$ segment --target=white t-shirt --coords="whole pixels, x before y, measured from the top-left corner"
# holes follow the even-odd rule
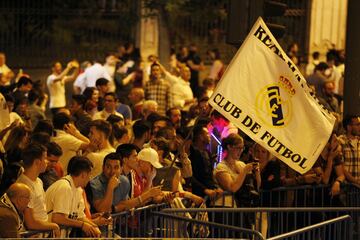
[[[96,81],[96,80],[100,78],[104,78],[110,81],[111,81],[111,78],[106,69],[100,64],[96,63],[90,67],[86,68],[86,69],[82,74],[78,76],[74,83],[74,86],[79,87],[81,90],[82,93],[86,87],[95,87]]]
[[[70,134],[69,134],[64,131],[60,130],[56,130],[56,136],[51,138],[51,141],[53,141],[57,143],[61,148],[63,152],[63,153],[59,159],[59,163],[60,163],[63,169],[65,174],[67,173],[67,167],[69,162],[72,157],[76,156],[78,151],[80,147],[84,142],[75,137]]]
[[[45,197],[46,204],[46,208],[49,214],[48,217],[49,221],[52,221],[52,213],[61,213],[73,219],[80,219],[85,218],[84,208],[85,210],[83,195],[82,197],[83,189],[80,187],[75,187],[72,177],[68,174],[67,176],[57,181],[50,186],[46,192]],[[65,232],[61,231],[61,237],[66,237]]]
[[[93,164],[93,168],[91,174],[91,179],[102,173],[103,162],[106,155],[110,153],[116,152],[116,151],[113,147],[109,147],[96,152],[92,152],[86,155]]]
[[[30,197],[30,201],[28,205],[28,207],[33,209],[34,217],[34,218],[38,220],[47,221],[48,217],[46,209],[45,198],[45,194],[42,181],[39,177],[34,181],[24,174],[21,174],[17,181],[26,185],[31,189]]]
[[[214,170],[214,176],[216,180],[216,175],[220,173],[228,173],[231,177],[234,182],[235,180],[239,174],[233,169],[232,169],[223,161],[224,162],[219,163]],[[215,203],[216,207],[217,206],[236,207],[236,203],[231,195],[226,195],[225,197],[221,197],[216,200]],[[244,162],[240,161],[236,161],[235,163],[236,165],[242,172],[246,165]]]
[[[50,95],[50,100],[49,107],[52,108],[61,108],[66,106],[65,89],[65,83],[64,78],[60,80],[56,81],[54,81],[57,77],[57,76],[53,74],[47,77],[47,84]]]

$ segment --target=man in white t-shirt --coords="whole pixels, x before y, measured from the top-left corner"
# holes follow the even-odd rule
[[[90,179],[90,175],[93,164],[85,157],[75,156],[69,162],[68,175],[54,183],[50,186],[46,192],[46,207],[48,211],[50,221],[59,224],[69,227],[81,229],[87,237],[100,237],[100,231],[97,225],[85,216],[84,210],[85,206],[83,196],[83,189],[88,183]],[[66,231],[61,230],[61,237],[66,237]]]
[[[55,62],[52,68],[52,73],[47,79],[47,85],[49,90],[50,96],[50,100],[49,107],[54,115],[59,109],[66,107],[65,86],[66,82],[75,80],[79,72],[79,65],[77,61],[72,61],[67,64],[67,67],[63,70],[60,62]],[[75,69],[71,75],[67,75],[74,67]]]
[[[74,89],[80,89],[81,93],[83,92],[86,87],[95,87],[96,85],[96,80],[100,78],[104,78],[110,81],[112,79],[111,78],[105,67],[99,63],[94,63],[93,65],[85,69],[85,70],[82,74],[78,76],[74,83]]]
[[[63,151],[63,155],[59,158],[59,162],[61,165],[66,175],[68,163],[71,158],[76,155],[81,150],[87,149],[90,143],[89,139],[84,136],[78,131],[74,125],[70,123],[70,116],[65,113],[56,113],[53,119],[53,124],[55,131],[56,135],[50,139],[59,145]]]
[[[94,166],[93,170],[91,174],[91,179],[96,176],[100,174],[101,174],[102,170],[103,162],[106,155],[108,154],[116,151],[112,146],[109,141],[111,133],[111,124],[104,120],[94,120],[91,125],[89,137],[91,142],[98,142],[97,149],[98,150],[94,152],[90,152],[87,156]]]
[[[54,230],[58,237],[60,233],[60,227],[55,223],[49,223],[46,209],[45,200],[45,193],[43,188],[43,184],[42,180],[38,177],[40,173],[44,172],[46,168],[47,164],[47,153],[46,148],[39,144],[32,144],[23,150],[23,155],[22,157],[24,169],[24,173],[19,177],[17,181],[26,185],[31,189],[30,197],[30,201],[28,205],[24,212],[24,216],[26,227],[33,230]]]

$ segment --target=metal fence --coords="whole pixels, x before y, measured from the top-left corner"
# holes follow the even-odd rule
[[[359,225],[360,208],[219,208],[197,209],[163,209],[162,212],[168,214],[165,218],[170,219],[168,215],[172,215],[175,217],[171,220],[175,222],[177,214],[192,214],[207,213],[209,217],[209,222],[218,223],[248,229],[253,229],[254,231],[261,232],[264,237],[274,237],[286,233],[298,230],[309,226],[316,225],[341,216],[348,215],[354,220],[350,223],[347,223],[345,227],[341,224],[336,224],[336,226],[332,226],[334,232],[340,232],[344,234],[348,234],[349,238],[336,238],[339,239],[358,239],[360,230]],[[213,236],[216,237],[225,238],[226,236],[218,233]],[[171,226],[174,223],[167,223]],[[304,238],[307,239],[315,239],[313,238]],[[322,238],[314,238],[317,239],[324,239]]]
[[[329,238],[333,239],[358,239],[360,231],[360,191],[357,185],[347,184],[342,186],[344,193],[341,202],[342,206],[329,196],[329,186],[323,185],[288,187],[277,188],[270,191],[264,191],[260,193],[259,206],[267,207],[234,208],[236,202],[231,194],[222,198],[230,197],[234,205],[227,207],[220,205],[216,207],[204,209],[171,209],[168,204],[153,205],[113,214],[113,224],[101,229],[105,237],[115,237],[119,236],[123,238],[132,237],[192,237],[196,238],[203,237],[225,238],[240,237],[251,239],[262,239],[261,237],[273,237],[290,232],[298,234],[298,230],[302,228],[301,234],[306,232],[307,236],[323,236],[330,231],[335,236],[341,232],[341,236],[350,236],[343,238]],[[351,216],[353,222],[345,221],[328,221],[346,215]],[[293,235],[299,237],[291,239],[330,239],[326,237],[315,238],[301,237],[305,235]],[[40,232],[23,232],[24,238]]]
[[[8,65],[14,68],[22,67],[31,68],[45,67],[48,68],[51,62],[56,60],[67,61],[75,58],[81,60],[93,60],[101,57],[103,59],[104,54],[111,51],[116,51],[119,44],[129,41],[133,41],[135,36],[135,28],[138,15],[136,14],[138,1],[126,0],[118,1],[96,0],[92,1],[78,0],[80,1],[40,0],[35,1],[29,0],[1,0],[0,5],[0,51],[4,51],[7,55]],[[115,6],[111,6],[110,2],[115,2]]]
[[[290,232],[273,237],[269,238],[269,240],[276,240],[285,239],[292,240],[315,239],[344,239],[351,240],[353,239],[351,226],[352,220],[348,214],[343,216],[339,217],[326,221],[306,227]]]

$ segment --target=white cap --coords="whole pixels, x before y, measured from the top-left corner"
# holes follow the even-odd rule
[[[164,167],[160,164],[159,159],[158,153],[154,149],[150,147],[145,147],[147,148],[144,148],[139,152],[137,156],[139,160],[145,161],[151,163],[152,166],[156,168],[160,168]]]

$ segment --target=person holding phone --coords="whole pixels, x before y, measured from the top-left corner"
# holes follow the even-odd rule
[[[225,152],[225,156],[222,162],[218,164],[214,172],[215,178],[218,183],[223,190],[228,191],[234,193],[238,192],[243,187],[246,177],[254,171],[256,179],[255,188],[258,190],[261,184],[261,180],[258,162],[251,162],[246,164],[239,160],[244,147],[244,142],[242,137],[237,134],[230,134],[229,136],[223,139],[222,146]],[[229,202],[225,197],[225,203],[222,205],[229,207],[233,207],[233,204],[237,205],[238,204],[243,205],[243,204],[247,205],[244,200],[238,199],[237,204]]]

